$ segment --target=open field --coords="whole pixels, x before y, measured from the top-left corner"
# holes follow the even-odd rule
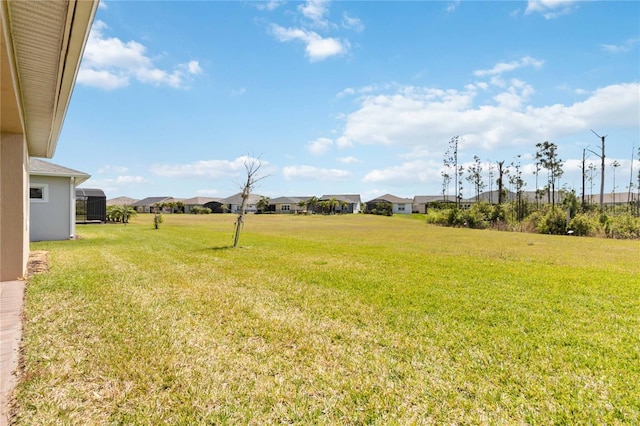
[[[231,249],[234,215],[168,215],[158,231],[153,229],[152,216],[142,215],[129,225],[78,226],[81,240],[32,244],[32,250],[49,250],[49,272],[32,277],[27,288],[24,380],[18,388],[15,422],[26,425],[83,424],[460,424],[640,424],[640,242],[433,227],[417,217],[248,215],[238,249]]]

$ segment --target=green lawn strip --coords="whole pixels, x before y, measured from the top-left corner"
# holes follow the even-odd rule
[[[417,221],[364,216],[322,217],[249,216],[241,238],[241,248],[230,249],[233,220],[230,215],[205,217],[170,215],[159,230],[152,230],[144,215],[128,226],[82,227],[80,241],[36,244],[51,251],[51,272],[32,278],[27,292],[26,377],[19,389],[18,424],[110,423],[119,424],[284,423],[392,423],[429,422],[632,423],[638,420],[638,331],[639,305],[638,266],[633,266],[633,246],[604,241],[605,251],[580,239],[436,228]],[[587,245],[592,254],[612,262],[571,263]]]

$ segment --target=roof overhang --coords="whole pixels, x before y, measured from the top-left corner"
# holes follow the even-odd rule
[[[54,153],[71,97],[84,49],[99,2],[97,0],[35,1],[7,0],[0,2],[1,29],[0,34],[1,100],[2,104],[1,121],[1,131],[9,133],[25,133],[30,156],[51,158]]]
[[[75,173],[63,173],[55,172],[40,171],[36,172],[30,172],[30,176],[44,176],[51,177],[74,178],[73,182],[76,186],[88,180],[91,176],[91,175],[84,173],[79,172]]]

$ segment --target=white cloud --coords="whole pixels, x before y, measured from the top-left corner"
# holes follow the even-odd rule
[[[142,183],[147,182],[147,179],[141,176],[131,176],[125,175],[127,176],[118,176],[115,180],[115,182],[120,184],[125,183]]]
[[[347,148],[353,146],[353,144],[351,140],[348,137],[342,136],[336,139],[336,145],[340,148]]]
[[[319,138],[316,140],[311,142],[306,146],[309,152],[315,155],[321,155],[326,153],[333,145],[333,140],[328,138]]]
[[[81,68],[77,77],[77,82],[89,86],[98,87],[107,90],[111,90],[122,87],[128,86],[129,82],[129,78],[126,76],[119,76],[109,71],[103,70],[99,71],[86,68]]]
[[[347,12],[344,12],[342,18],[342,25],[343,27],[348,29],[352,29],[358,32],[362,32],[365,28],[363,23],[362,22],[359,18],[350,16]]]
[[[115,178],[110,178],[100,179],[92,178],[86,183],[91,187],[97,187],[108,193],[118,192],[131,189],[134,184],[147,184],[149,180],[141,176],[135,176],[123,175]]]
[[[301,165],[299,166],[288,166],[283,168],[283,176],[288,180],[309,180],[326,181],[345,180],[351,178],[351,172],[345,170],[322,168],[306,165]]]
[[[158,85],[165,85],[178,88],[186,86],[189,76],[200,74],[202,70],[198,61],[193,60],[183,64],[178,64],[172,72],[155,67],[151,58],[147,55],[145,46],[138,42],[132,41],[124,42],[116,37],[108,37],[103,33],[109,28],[103,21],[97,20],[92,27],[87,43],[77,79],[79,83],[104,89],[111,90],[129,85],[132,78],[143,83]]]
[[[245,172],[245,163],[252,161],[253,159],[247,156],[241,156],[232,161],[224,160],[205,160],[184,164],[154,165],[150,167],[150,171],[155,175],[169,177],[198,177],[213,178],[236,177]],[[260,160],[262,166],[268,166],[267,162]]]
[[[455,0],[447,3],[446,11],[449,13],[451,13],[455,11],[458,7],[459,6],[461,1],[459,0]]]
[[[194,60],[190,60],[186,65],[187,70],[189,74],[196,75],[200,74],[202,73],[202,69],[199,64],[199,61]]]
[[[236,97],[244,95],[246,92],[246,88],[242,87],[238,89],[236,89],[231,91],[230,95],[233,97]]]
[[[107,10],[108,8],[107,3],[103,0],[101,0],[98,6],[100,8],[98,9]]]
[[[348,40],[340,40],[333,38],[324,38],[315,32],[297,28],[285,28],[272,23],[271,30],[278,40],[284,42],[295,40],[302,41],[305,45],[306,54],[312,62],[323,60],[329,57],[346,53],[350,47]]]
[[[437,174],[433,173],[433,169],[440,167],[440,163],[429,160],[418,159],[416,160],[404,162],[398,166],[394,166],[382,169],[375,169],[366,174],[362,181],[366,183],[380,183],[382,182],[396,185],[411,184],[418,182],[423,183],[431,183],[438,182],[441,177]]]
[[[577,8],[578,0],[529,0],[526,9],[525,14],[535,13],[540,13],[547,19],[553,19],[572,12]]]
[[[326,0],[308,0],[303,4],[299,5],[298,8],[302,15],[311,20],[314,24],[325,28],[328,24],[324,16],[328,14],[328,6],[329,2]]]
[[[352,156],[348,156],[346,157],[341,157],[337,158],[337,161],[344,164],[351,164],[362,163],[362,161]]]
[[[98,169],[98,173],[102,174],[105,173],[113,172],[120,173],[126,173],[128,172],[128,168],[123,166],[118,166],[106,165]]]
[[[607,52],[616,54],[619,53],[624,53],[630,51],[640,40],[640,39],[636,38],[630,38],[624,43],[619,45],[607,44],[600,44],[601,49]]]
[[[486,76],[490,76],[499,75],[505,72],[509,72],[521,68],[528,66],[531,66],[535,68],[541,68],[545,61],[540,60],[527,56],[516,61],[508,62],[501,62],[497,64],[492,68],[488,70],[478,70],[474,71],[474,75],[481,77]]]
[[[461,135],[467,144],[486,149],[505,146],[532,145],[540,141],[585,131],[601,125],[638,128],[640,113],[640,83],[632,83],[611,85],[592,92],[585,100],[569,105],[558,104],[539,107],[525,104],[528,97],[534,89],[526,83],[513,79],[508,89],[494,96],[496,104],[474,105],[476,92],[469,89],[462,91],[412,87],[402,88],[391,94],[370,95],[362,98],[358,108],[346,116],[343,132],[336,140],[362,145],[377,144],[412,147],[421,147],[435,153],[443,151],[442,145],[454,135]]]
[[[256,2],[254,3],[257,9],[261,10],[272,11],[284,3],[284,1],[278,0],[272,0],[268,1],[262,1]]]

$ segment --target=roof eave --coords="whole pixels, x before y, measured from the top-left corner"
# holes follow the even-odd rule
[[[47,158],[53,157],[66,115],[80,67],[83,54],[100,0],[88,1],[82,1],[69,2],[69,11],[67,23],[65,29],[65,38],[67,50],[64,60],[59,69],[59,79],[58,92],[55,103],[55,110],[49,138],[47,142]],[[83,181],[89,179],[88,175]]]
[[[70,0],[66,3],[32,2],[11,0],[2,2],[1,9],[3,28],[7,43],[11,50],[7,53],[13,78],[15,90],[19,95],[18,106],[30,156],[51,158],[54,154],[77,76],[82,56],[99,2],[98,0]],[[45,25],[37,20],[46,19],[50,28],[60,28],[60,32],[52,31],[32,31],[33,25]],[[59,8],[65,4],[66,10]]]

